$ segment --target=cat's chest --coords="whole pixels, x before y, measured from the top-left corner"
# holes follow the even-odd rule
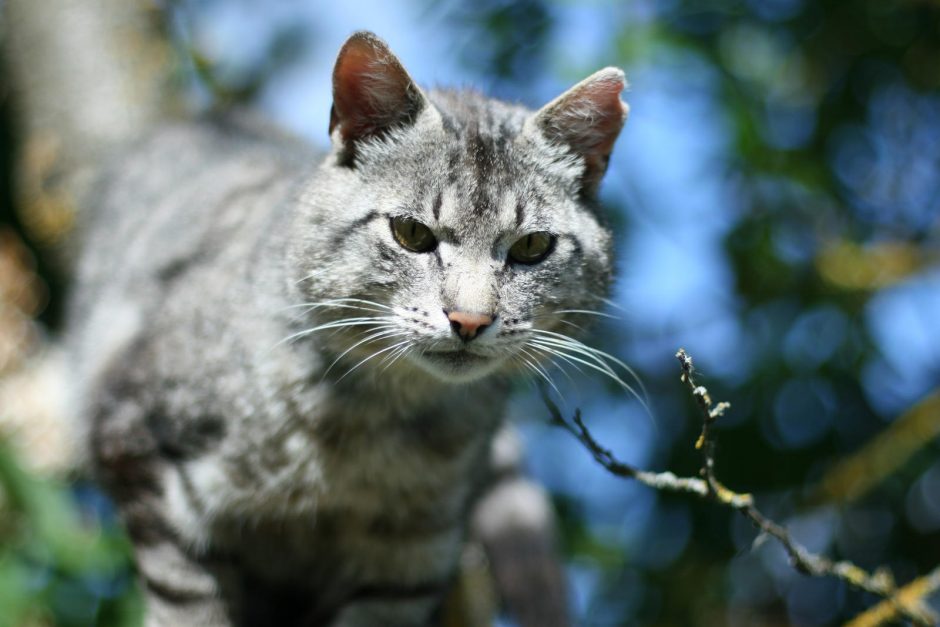
[[[381,405],[348,402],[337,404],[323,398],[314,420],[291,420],[267,431],[254,426],[255,445],[223,448],[217,456],[198,461],[189,474],[211,519],[203,521],[216,545],[238,547],[244,558],[274,580],[293,577],[298,567],[312,577],[318,568],[350,570],[344,578],[351,580],[397,578],[419,582],[432,573],[448,573],[461,540],[471,499],[488,468],[489,447],[498,416],[487,404],[404,416],[380,414]]]
[[[206,507],[207,511],[230,512],[255,518],[342,511],[364,519],[372,517],[393,521],[413,520],[436,511],[457,516],[481,476],[486,472],[488,445],[501,416],[494,399],[482,399],[476,404],[448,404],[404,410],[378,397],[374,399],[353,399],[332,393],[327,388],[279,409],[270,418],[247,420],[230,434],[218,453],[196,463],[193,474],[202,494],[214,502]]]

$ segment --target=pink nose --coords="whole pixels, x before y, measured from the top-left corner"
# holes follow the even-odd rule
[[[457,311],[446,312],[453,330],[459,337],[465,341],[469,341],[475,337],[487,327],[493,323],[493,316],[482,314],[469,313]]]

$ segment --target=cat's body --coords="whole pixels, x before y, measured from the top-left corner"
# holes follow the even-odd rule
[[[145,199],[172,185],[178,195],[166,205],[156,200],[141,217],[112,197],[103,199],[100,228],[87,244],[99,250],[83,268],[77,307],[88,310],[87,332],[75,338],[87,344],[76,371],[83,388],[97,391],[87,399],[92,448],[112,491],[132,504],[127,523],[142,552],[147,553],[150,540],[233,554],[260,578],[327,599],[355,594],[344,581],[394,592],[448,584],[462,539],[470,491],[479,487],[487,470],[486,448],[501,414],[507,385],[500,381],[453,387],[398,368],[364,368],[336,383],[355,360],[322,377],[335,356],[321,353],[313,346],[316,336],[285,343],[286,336],[303,329],[285,270],[284,222],[295,219],[291,209],[306,182],[312,161],[286,161],[267,144],[244,141],[240,127],[185,126],[167,129],[122,165],[110,180],[114,190],[133,189]],[[191,585],[156,559],[151,574],[144,559],[144,575],[167,588]],[[221,189],[205,183],[215,178],[231,182]],[[180,208],[202,207],[191,215],[179,216]]]
[[[598,308],[610,278],[610,239],[590,200],[624,116],[621,73],[608,68],[536,114],[465,92],[419,92],[381,41],[360,33],[345,44],[334,75],[333,151],[324,159],[272,132],[231,120],[162,127],[115,162],[92,192],[71,319],[75,405],[86,426],[93,465],[129,527],[148,600],[148,625],[258,624],[419,625],[429,621],[453,579],[474,511],[510,483],[518,492],[498,494],[510,525],[546,536],[548,521],[533,489],[494,470],[493,439],[500,426],[511,373],[534,368],[551,352],[529,342],[541,329],[543,341],[580,315],[566,311]],[[527,578],[546,593],[558,594],[556,574],[534,571]],[[501,533],[485,523],[484,545]]]

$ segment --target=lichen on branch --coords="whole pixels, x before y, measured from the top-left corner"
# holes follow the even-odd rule
[[[639,469],[618,459],[612,452],[597,441],[582,419],[580,409],[576,409],[571,419],[566,419],[543,388],[542,399],[549,411],[551,424],[561,427],[575,436],[602,467],[615,476],[638,481],[654,489],[692,494],[738,511],[765,535],[775,538],[786,551],[794,568],[804,574],[817,577],[829,576],[837,578],[852,586],[878,596],[882,601],[856,618],[853,624],[871,626],[902,618],[916,625],[938,625],[938,615],[925,605],[925,600],[940,588],[940,565],[931,573],[898,589],[889,570],[883,567],[870,572],[849,561],[836,560],[811,552],[793,538],[786,527],[770,519],[757,508],[752,495],[735,491],[723,485],[716,476],[715,466],[716,434],[714,425],[731,406],[725,402],[713,403],[707,389],[695,383],[693,359],[685,350],[680,348],[676,354],[681,370],[680,378],[692,396],[701,416],[702,428],[694,447],[702,453],[701,477],[679,477],[670,472],[652,472]]]

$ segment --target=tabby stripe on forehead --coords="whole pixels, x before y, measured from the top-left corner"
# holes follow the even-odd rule
[[[487,184],[493,177],[493,171],[496,165],[496,161],[492,143],[485,140],[480,134],[478,124],[474,123],[468,127],[468,136],[466,148],[472,164],[474,166],[476,183],[473,187],[471,198],[471,207],[472,215],[476,218],[482,218],[488,213],[493,213],[493,207],[487,191]]]
[[[521,200],[517,200],[515,208],[515,225],[518,229],[523,224],[525,216],[524,213],[524,205]]]
[[[341,246],[349,236],[356,230],[366,225],[380,216],[379,212],[375,210],[372,210],[365,215],[357,219],[341,230],[334,244],[337,248]]]
[[[379,212],[372,210],[364,216],[354,221],[347,229],[352,230],[358,228],[366,224],[379,217]]]
[[[433,203],[432,207],[432,211],[433,217],[435,221],[439,221],[440,213],[442,205],[443,199],[443,192],[439,191]]]
[[[454,185],[458,180],[461,169],[460,170],[461,162],[461,154],[458,149],[453,149],[449,154],[448,158],[447,173],[447,185]]]

